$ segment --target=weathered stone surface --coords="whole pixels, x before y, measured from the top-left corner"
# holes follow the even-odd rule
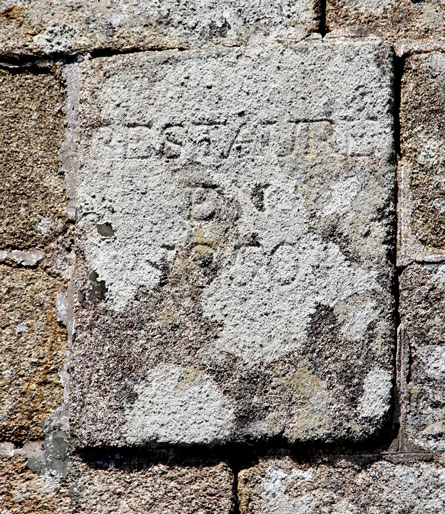
[[[396,465],[383,461],[365,465],[344,460],[340,460],[333,466],[322,464],[314,466],[297,464],[288,458],[263,460],[257,466],[239,472],[238,493],[241,514],[267,514],[271,513],[290,514],[344,514],[381,514],[385,513],[398,514],[441,514],[445,508],[445,469],[434,464],[426,463]]]
[[[408,442],[425,450],[445,451],[445,331],[443,314],[445,309],[445,265],[411,265],[400,276],[400,309],[401,321],[404,328],[403,341],[407,358],[411,363],[407,379],[406,392],[403,396],[404,401],[405,423],[404,429]]]
[[[79,165],[75,324],[70,391],[72,429],[78,444],[210,444],[282,436],[289,441],[305,440],[362,439],[376,432],[386,419],[391,398],[393,334],[392,267],[388,257],[394,246],[392,229],[394,180],[392,125],[391,52],[379,43],[310,42],[295,46],[185,52],[168,52],[95,59],[81,64],[80,107],[81,139]]]
[[[191,0],[179,2],[172,0],[107,0],[99,2],[91,2],[84,0],[0,0],[0,44],[4,54],[35,54],[70,53],[100,49],[126,50],[135,48],[142,49],[152,49],[193,46],[221,42],[238,44],[264,37],[299,40],[317,28],[320,9],[319,0],[286,0],[278,2],[258,0],[254,2],[243,0],[209,0],[205,1]]]
[[[438,251],[445,250],[445,109],[445,89],[443,85],[445,78],[445,53],[431,52],[432,53],[412,56],[406,60],[403,77],[400,115],[401,131],[401,147],[402,159],[400,172],[402,185],[401,191],[404,211],[400,222],[401,230],[399,260],[401,264],[406,264],[414,259],[429,260],[429,255],[437,256]]]
[[[65,204],[64,183],[63,176],[58,173],[60,164],[58,158],[59,146],[63,137],[64,117],[63,108],[65,99],[63,87],[59,79],[50,73],[34,72],[9,72],[0,70],[0,159],[0,251],[8,247],[24,249],[43,246],[64,228],[65,220],[64,208]]]
[[[16,455],[23,452],[11,449],[4,445],[3,452],[0,444],[0,499],[1,511],[10,514],[45,514],[49,512],[60,514],[73,514],[77,513],[90,514],[150,512],[154,514],[175,513],[181,514],[196,513],[228,514],[232,512],[233,500],[233,477],[227,465],[223,463],[210,465],[197,461],[193,464],[152,463],[135,458],[110,461],[102,458],[100,462],[84,463],[80,461],[73,462],[66,480],[40,475],[27,468],[25,455]]]
[[[425,53],[436,51],[445,51],[445,32],[443,37],[439,37],[432,39],[402,39],[395,42],[393,47],[395,52],[396,56],[401,57],[407,57],[410,55]]]
[[[371,34],[381,35],[392,40],[403,38],[414,39],[443,37],[445,32],[445,10],[443,0],[327,0],[326,15],[326,22],[328,30],[332,31],[338,29],[351,29],[360,35]]]
[[[173,513],[184,514],[199,512],[213,514],[230,514],[233,506],[233,476],[227,464],[206,465],[196,460],[195,465],[154,464],[133,460],[122,459],[115,467],[106,462],[89,468],[84,464],[74,463],[72,477],[70,478],[72,499],[77,512],[104,514],[111,512],[121,513],[148,512],[155,514]]]
[[[66,487],[58,480],[44,477],[30,470],[26,465],[27,459],[25,455],[14,455],[14,446],[6,443],[0,445],[0,512],[7,514],[42,514],[51,512],[61,514],[72,512],[70,508],[70,498]]]
[[[66,330],[57,323],[56,300],[57,293],[64,287],[63,282],[53,278],[38,270],[31,270],[0,265],[0,350],[2,357],[0,363],[0,439],[18,442],[43,438],[42,425],[63,400],[63,390],[58,372],[63,364],[63,352],[66,342]]]

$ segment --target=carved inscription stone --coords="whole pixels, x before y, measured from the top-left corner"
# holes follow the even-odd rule
[[[73,284],[74,332],[71,353],[70,407],[72,432],[79,445],[217,444],[281,437],[290,442],[313,440],[361,440],[376,433],[387,420],[391,397],[394,330],[392,280],[394,170],[392,128],[392,57],[388,46],[375,42],[311,42],[288,47],[275,45],[264,48],[148,53],[92,59],[71,70],[71,96],[79,85],[79,171],[77,181],[77,270]]]

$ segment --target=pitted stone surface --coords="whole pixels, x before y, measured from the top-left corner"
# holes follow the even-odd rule
[[[289,458],[262,460],[257,466],[239,472],[238,493],[241,514],[270,514],[274,513],[287,514],[321,514],[379,514],[383,513],[400,514],[439,514],[445,510],[445,468],[431,463],[404,464],[394,464],[382,461],[370,463],[341,460],[332,466],[326,464],[306,465],[298,465]]]
[[[59,480],[49,479],[31,471],[26,465],[27,459],[25,455],[14,455],[14,446],[4,442],[0,447],[0,504],[3,512],[9,514],[45,514],[49,512],[63,514],[73,512],[70,508],[70,499],[66,488],[61,489]]]
[[[3,54],[45,54],[72,53],[95,50],[159,49],[206,45],[221,42],[231,44],[244,44],[249,41],[257,41],[266,38],[276,38],[297,41],[317,29],[320,12],[320,0],[285,0],[277,2],[270,0],[187,0],[179,2],[175,0],[104,0],[93,2],[82,0],[0,0],[0,43]]]
[[[0,138],[0,251],[10,248],[23,250],[43,247],[55,238],[65,227],[66,219],[64,210],[65,206],[64,179],[59,172],[60,164],[58,155],[59,147],[63,137],[65,96],[60,79],[51,73],[35,72],[11,72],[0,70],[0,121],[1,125]]]
[[[181,441],[187,444],[212,442],[216,440],[224,440],[229,436],[231,427],[234,420],[234,412],[213,380],[209,377],[192,369],[188,370],[175,365],[160,365],[149,373],[145,380],[148,386],[144,383],[138,385],[135,389],[137,397],[126,419],[126,425],[124,429],[130,443],[137,443],[146,438]]]
[[[56,296],[65,284],[41,271],[10,267],[5,265],[0,265],[0,349],[2,357],[0,364],[0,439],[18,442],[43,438],[43,424],[63,401],[63,389],[59,374],[64,362],[63,350],[66,344],[66,329],[57,323]]]
[[[174,513],[181,514],[203,513],[230,514],[233,506],[233,476],[228,466],[224,463],[207,463],[198,461],[174,463],[168,462],[152,462],[139,458],[125,459],[119,456],[111,458],[102,457],[99,462],[95,461],[84,462],[77,460],[71,463],[69,475],[63,480],[55,477],[42,475],[29,469],[26,464],[26,452],[0,444],[0,498],[1,512],[7,514],[47,514],[51,512],[58,514],[107,514],[111,513],[122,514],[149,512],[155,514]]]
[[[401,126],[401,147],[403,172],[406,176],[406,188],[408,193],[404,199],[404,205],[410,214],[409,225],[402,219],[402,229],[410,231],[414,238],[414,244],[409,242],[403,250],[405,261],[409,262],[409,258],[416,258],[416,243],[430,252],[445,250],[445,128],[444,120],[445,114],[445,52],[432,52],[410,57],[406,60],[402,84],[400,120]],[[426,260],[425,256],[421,255],[419,260]]]
[[[81,64],[77,247],[78,263],[74,283],[75,331],[72,352],[70,393],[72,430],[78,444],[209,444],[281,436],[289,441],[308,440],[363,439],[381,429],[390,407],[392,381],[393,311],[391,266],[394,180],[392,125],[391,50],[376,42],[310,42],[290,48],[278,45],[260,48],[157,53],[94,59]]]
[[[380,35],[391,40],[407,39],[436,38],[443,37],[445,30],[445,10],[443,0],[327,0],[326,13],[326,24],[329,31],[338,30],[342,31],[351,29],[359,36],[373,34]]]
[[[445,265],[411,265],[400,276],[400,312],[404,335],[405,352],[411,363],[403,408],[406,413],[406,424],[404,428],[408,442],[412,445],[424,450],[445,452],[445,334],[443,322],[443,314],[445,307]]]
[[[103,514],[114,512],[121,514],[138,512],[183,514],[201,513],[206,514],[230,514],[233,510],[234,499],[233,490],[233,475],[227,463],[218,463],[208,464],[197,459],[193,462],[165,463],[152,463],[134,458],[129,462],[122,458],[112,461],[107,460],[88,466],[83,463],[75,463],[70,481],[71,496],[74,507],[73,512],[85,512]]]

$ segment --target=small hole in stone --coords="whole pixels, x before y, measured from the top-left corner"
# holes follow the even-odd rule
[[[111,224],[109,223],[103,223],[105,224],[97,225],[97,230],[100,235],[104,237],[110,237],[114,236],[114,231]]]

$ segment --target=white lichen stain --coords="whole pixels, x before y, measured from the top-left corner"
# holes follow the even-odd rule
[[[440,345],[426,345],[425,347],[418,350],[418,357],[424,362],[425,375],[429,378],[433,380],[441,381],[445,381],[445,347]]]
[[[224,323],[216,345],[220,352],[227,352],[242,358],[250,367],[262,362],[270,363],[299,348],[307,339],[307,330],[318,304],[332,307],[350,297],[381,289],[377,281],[378,271],[358,266],[350,262],[335,242],[323,241],[310,227],[310,214],[305,203],[305,199],[298,191],[301,178],[287,176],[278,169],[275,176],[268,176],[268,186],[264,194],[264,210],[259,212],[254,209],[244,209],[236,227],[240,235],[256,233],[260,246],[245,246],[235,250],[222,265],[221,270],[215,279],[204,291],[201,302],[204,314],[212,320]],[[362,331],[356,323],[350,323],[353,338]],[[357,179],[348,179],[351,187]],[[349,200],[344,204],[340,202],[342,212]],[[230,183],[224,187],[230,189]]]
[[[445,266],[441,265],[439,265],[436,270],[432,277],[433,282],[439,286],[440,288],[444,288],[445,290]]]
[[[110,169],[106,192],[102,193],[103,183],[93,177],[99,174],[88,169],[81,176],[81,187],[79,187],[79,201],[82,207],[80,214],[82,218],[78,224],[88,231],[88,236],[83,244],[88,267],[97,273],[99,281],[105,281],[107,307],[116,311],[123,311],[128,307],[138,290],[150,291],[158,285],[168,254],[167,248],[183,245],[190,232],[184,212],[185,208],[183,194],[174,181],[159,170],[153,170],[138,164],[133,168],[128,164],[120,169],[114,169],[112,164],[104,162]],[[105,222],[110,223],[116,235],[108,238],[101,237],[97,232],[96,224]],[[114,212],[110,212],[110,205],[114,205]]]
[[[324,207],[323,212],[325,215],[340,214],[345,214],[349,213],[349,218],[355,214],[351,204],[361,190],[361,185],[359,181],[356,177],[352,177],[345,180],[333,183],[331,187],[331,201]]]
[[[265,512],[276,512],[282,514],[292,514],[296,513],[313,514],[316,512],[316,498],[311,494],[304,494],[297,498],[293,497],[292,491],[295,487],[295,482],[300,480],[309,481],[312,479],[313,470],[311,469],[295,473],[294,472],[299,470],[294,470],[290,473],[287,472],[274,466],[270,466],[267,471],[266,475],[261,484],[261,495],[266,509]]]
[[[195,369],[183,367],[171,364],[162,364],[151,370],[145,380],[135,387],[138,397],[134,404],[127,408],[123,430],[123,434],[129,444],[147,444],[151,442],[191,444],[197,443],[210,444],[221,442],[229,435],[234,421],[234,413],[230,404],[211,377]]]
[[[44,218],[38,223],[37,228],[41,233],[46,234],[47,234],[52,226],[52,221]]]
[[[357,409],[358,414],[362,418],[381,419],[385,414],[389,408],[392,389],[392,377],[390,373],[384,370],[375,369],[369,372],[364,381],[363,386],[363,394],[358,404]]]
[[[250,247],[239,250],[233,265],[224,269],[204,292],[202,303],[205,315],[225,324],[217,344],[219,349],[242,358],[251,366],[263,362],[269,363],[298,348],[307,338],[307,328],[318,304],[330,306],[355,294],[360,294],[378,287],[376,281],[376,272],[352,267],[335,243],[323,243],[315,234],[305,237],[286,254],[277,251],[272,255],[266,255],[262,249]],[[354,338],[363,329],[357,325],[364,320],[358,319],[349,324]]]
[[[370,324],[378,318],[379,312],[374,301],[371,300],[363,304],[362,308],[352,310],[347,316],[341,328],[341,331],[344,336],[349,338],[350,340],[357,341],[364,337]]]

